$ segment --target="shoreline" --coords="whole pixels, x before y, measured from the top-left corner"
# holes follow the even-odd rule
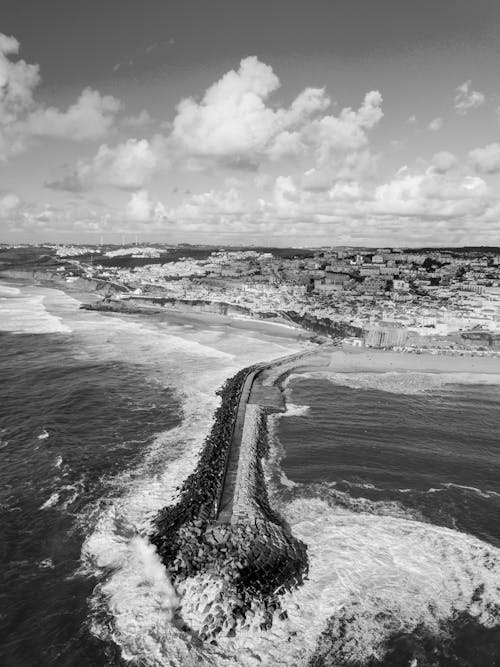
[[[151,310],[124,311],[120,312],[96,308],[88,308],[90,312],[94,311],[106,315],[129,316],[138,317],[145,316],[158,323],[166,321],[171,324],[181,326],[203,324],[206,328],[229,327],[261,333],[280,338],[287,338],[293,340],[302,345],[310,341],[313,334],[305,329],[278,322],[206,312],[194,311],[185,311],[163,308],[151,308]],[[24,286],[44,288],[59,291],[77,301],[82,307],[87,303],[92,305],[101,303],[103,299],[102,295],[95,291],[87,291],[80,288],[72,288],[70,284],[53,281],[38,282],[27,278],[7,278],[0,275],[0,284],[18,288]],[[57,312],[46,306],[48,312],[58,317]]]
[[[371,348],[365,348],[351,352],[328,346],[326,350],[322,346],[318,346],[317,354],[307,362],[288,370],[288,374],[309,373],[386,373],[390,372],[405,373],[476,373],[492,375],[500,374],[500,356],[484,355],[459,351],[446,351],[435,354],[415,351],[399,351]],[[173,325],[186,326],[197,324],[212,328],[227,326],[278,337],[292,339],[302,346],[310,342],[315,334],[302,327],[289,325],[284,323],[208,312],[179,310],[174,308],[153,309],[149,312],[145,309],[135,312],[123,311],[116,314],[138,316],[145,315],[158,323],[165,321]],[[0,283],[15,287],[26,285],[51,289],[61,292],[79,302],[81,307],[84,303],[99,304],[103,299],[102,295],[95,291],[72,287],[62,282],[52,281],[39,282],[22,278],[7,278],[0,275]],[[91,308],[104,314],[116,312]],[[48,312],[57,316],[57,312],[47,307]]]
[[[459,360],[468,366],[466,372],[484,372],[471,370],[471,362],[480,360],[491,367],[491,359],[469,357],[465,358],[455,355],[431,355],[375,350],[351,353],[329,349],[318,349],[314,356],[317,366],[312,361],[296,368],[310,368],[316,372],[406,372],[410,375],[415,372],[427,372],[440,373],[448,370],[440,367]],[[175,567],[198,571],[199,548],[203,549],[202,558],[214,563],[218,567],[224,557],[227,561],[228,545],[234,562],[238,562],[249,554],[239,546],[250,540],[255,543],[259,540],[263,552],[267,542],[274,539],[274,534],[263,534],[262,530],[235,534],[228,531],[211,530],[205,539],[200,539],[199,526],[193,525],[190,532],[183,533],[189,559],[179,560],[175,563]],[[229,603],[222,617],[211,610],[219,608],[214,605],[210,605],[210,617],[204,612],[210,588],[199,590],[200,603],[198,615],[200,630],[199,639],[207,641],[219,635],[218,629],[220,624],[229,638],[239,629],[235,620],[243,604],[250,604],[250,611],[254,614],[257,607],[257,617],[272,626],[273,620],[278,620],[280,612],[286,614],[286,602],[280,607],[280,598],[273,598],[267,594],[268,580],[262,581],[264,593],[264,601],[252,606],[253,600],[238,599],[234,608]],[[190,314],[178,313],[177,318],[181,324],[192,321],[201,321],[206,325],[209,320],[215,320],[218,325],[235,326],[234,318],[207,313],[196,313]],[[157,321],[172,321],[173,312],[147,315]],[[255,322],[243,320],[239,328],[256,331]],[[66,291],[57,287],[49,287],[67,294],[72,298],[79,300],[77,293],[70,290]],[[189,590],[181,583],[178,588],[184,596],[188,598]],[[247,621],[243,616],[242,623],[247,622],[244,627],[251,626],[250,613]],[[260,551],[251,554],[253,563],[260,555]],[[262,322],[263,333],[273,334],[265,329],[268,322]],[[229,319],[230,323],[220,322],[222,317]],[[247,576],[253,580],[256,576],[252,573]],[[181,622],[183,616],[179,616],[175,622]],[[325,368],[326,360],[332,367]],[[87,294],[83,292],[80,297],[87,298]],[[235,579],[239,586],[240,576]],[[453,372],[460,372],[455,366]],[[272,580],[273,587],[278,583]],[[280,329],[274,326],[269,329]],[[229,589],[228,598],[232,594]],[[277,330],[274,335],[280,335]],[[266,561],[266,568],[270,567]],[[276,560],[278,566],[281,562]]]

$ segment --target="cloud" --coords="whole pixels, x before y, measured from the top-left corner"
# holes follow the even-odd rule
[[[122,189],[138,189],[143,187],[150,179],[159,165],[159,143],[146,140],[129,139],[125,142],[114,147],[110,147],[106,144],[101,145],[91,161],[79,161],[74,168],[66,172],[60,177],[46,183],[48,188],[72,191],[81,191],[90,189],[94,187],[110,186]]]
[[[313,148],[316,162],[315,169],[316,173],[327,183],[335,179],[344,179],[358,177],[371,171],[374,166],[374,159],[369,151],[367,131],[373,128],[383,118],[382,103],[382,95],[377,91],[372,91],[366,94],[362,104],[358,110],[347,108],[343,109],[339,116],[327,115],[312,121],[304,130],[305,139]]]
[[[0,218],[6,218],[12,215],[20,208],[21,202],[17,195],[12,193],[8,193],[0,197]]]
[[[355,161],[351,155],[366,148],[368,142],[366,132],[374,127],[382,117],[382,97],[377,90],[367,93],[359,109],[344,108],[338,116],[325,113],[332,103],[323,88],[306,88],[285,108],[274,108],[268,104],[269,98],[280,86],[280,81],[270,66],[251,56],[242,60],[238,70],[230,70],[218,81],[208,88],[200,102],[193,98],[183,99],[177,108],[177,113],[172,126],[171,139],[176,151],[192,169],[202,169],[216,162],[237,167],[255,167],[267,159],[276,161],[291,157],[313,157],[318,161],[317,168],[328,169],[330,179],[343,165],[343,156],[349,156],[352,170]],[[361,161],[366,161],[366,154]]]
[[[452,169],[457,165],[458,161],[455,155],[447,151],[440,151],[434,155],[431,162],[435,172],[442,174],[446,173]]]
[[[305,87],[288,106],[274,108],[269,103],[269,96],[281,85],[272,68],[253,56],[242,60],[238,69],[229,71],[206,90],[201,99],[188,98],[180,102],[173,122],[164,128],[164,134],[155,136],[151,141],[131,139],[115,147],[103,143],[93,158],[80,160],[71,168],[65,168],[61,175],[46,182],[47,187],[75,192],[105,186],[142,191],[156,171],[168,163],[189,171],[204,171],[210,168],[227,168],[255,172],[262,165],[274,169],[276,165],[293,162],[297,168],[305,171],[300,187],[327,190],[334,181],[374,176],[377,160],[370,151],[368,134],[383,117],[381,94],[377,91],[367,92],[358,108],[343,108],[336,114],[331,113],[331,101],[323,88]],[[144,110],[136,117],[126,118],[121,125],[139,125],[151,120]]]
[[[189,154],[201,156],[239,156],[252,152],[264,150],[271,137],[276,134],[276,113],[265,105],[265,101],[271,93],[279,87],[280,83],[272,68],[261,62],[255,57],[248,57],[241,61],[239,70],[226,73],[220,80],[208,88],[200,103],[192,98],[183,99],[178,106],[172,134],[174,140]]]
[[[238,189],[231,187],[227,191],[213,190],[205,192],[191,195],[187,200],[177,207],[169,211],[169,218],[173,217],[185,221],[202,221],[206,224],[213,224],[225,218],[234,219],[234,217],[245,217],[254,206],[250,203],[244,201]]]
[[[484,174],[494,174],[500,172],[500,144],[496,143],[492,143],[484,147],[472,150],[469,154],[469,158],[474,169],[478,172]]]
[[[368,203],[367,212],[378,215],[411,217],[427,219],[462,217],[468,214],[479,214],[485,210],[489,200],[489,191],[487,185],[482,179],[472,176],[456,179],[449,178],[442,174],[435,172],[432,168],[421,174],[400,173],[392,180],[385,184],[378,186],[375,190],[373,201]]]
[[[239,234],[253,237],[260,234],[288,242],[293,238],[310,245],[313,239],[320,237],[325,241],[329,238],[349,240],[363,238],[365,242],[377,243],[382,237],[387,242],[391,240],[432,239],[435,243],[444,241],[439,235],[445,230],[449,241],[458,230],[474,230],[488,236],[493,213],[498,205],[485,182],[480,177],[451,172],[441,173],[433,166],[421,172],[412,172],[406,168],[400,169],[393,178],[376,186],[368,186],[354,180],[336,181],[329,190],[314,190],[303,188],[300,180],[289,175],[277,175],[270,196],[255,199],[243,196],[242,191],[231,187],[225,191],[210,191],[192,196],[178,206],[167,211],[171,229],[197,234],[230,236]],[[449,154],[445,156],[450,166],[453,156]],[[446,159],[444,155],[436,158],[436,162]]]
[[[467,80],[455,89],[454,105],[455,109],[459,115],[466,115],[469,110],[480,107],[485,101],[485,95],[482,93],[471,89],[472,80]]]
[[[166,218],[166,210],[162,203],[152,201],[147,190],[142,189],[132,194],[126,206],[126,217],[129,221],[139,223],[160,222]]]
[[[444,121],[442,117],[437,117],[430,121],[428,125],[428,127],[427,125],[428,130],[435,132],[439,131],[443,126]]]
[[[24,128],[27,133],[34,136],[43,136],[80,141],[96,140],[105,136],[113,124],[115,116],[121,107],[120,101],[109,95],[103,96],[97,91],[87,87],[82,92],[76,102],[68,107],[67,111],[61,111],[54,107],[38,108],[29,115],[24,124]]]
[[[19,42],[14,38],[0,33],[0,160],[6,161],[10,156],[25,150],[28,139],[35,136],[54,137],[77,141],[94,140],[102,137],[109,131],[121,106],[120,101],[111,96],[103,96],[97,91],[87,88],[83,90],[76,102],[63,111],[53,107],[45,107],[34,100],[34,92],[40,81],[39,65],[28,64],[22,59],[14,60],[19,51]]]
[[[139,127],[143,127],[152,123],[152,119],[149,113],[146,109],[142,109],[138,115],[132,116],[128,116],[123,119],[121,123],[123,127],[129,127],[134,128]]]
[[[206,241],[271,239],[278,244],[313,245],[335,242],[384,245],[453,243],[464,242],[473,235],[478,242],[495,243],[500,204],[483,179],[477,176],[465,175],[456,168],[440,174],[434,165],[422,171],[413,171],[404,167],[391,178],[377,185],[350,180],[338,180],[328,189],[313,190],[304,188],[299,177],[283,174],[276,177],[272,187],[258,197],[239,183],[229,183],[226,189],[212,189],[194,194],[186,191],[184,200],[179,205],[168,207],[152,197],[144,187],[131,193],[124,209],[118,210],[88,202],[70,203],[63,208],[18,204],[14,198],[9,205],[14,212],[6,221],[14,220],[19,228],[50,236],[49,232],[68,230],[68,219],[73,230],[89,233],[110,230],[140,230],[159,234],[168,231],[172,238]]]
[[[0,33],[0,159],[5,160],[11,155],[20,152],[24,147],[23,137],[18,135],[14,127],[20,116],[34,105],[33,93],[40,80],[38,65],[29,65],[24,60],[12,61],[11,57],[18,54],[20,43],[13,37],[9,37]]]

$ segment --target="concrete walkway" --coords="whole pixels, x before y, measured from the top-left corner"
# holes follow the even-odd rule
[[[245,381],[240,395],[235,424],[230,443],[226,465],[222,494],[218,505],[217,520],[222,523],[229,523],[231,519],[233,508],[234,489],[235,489],[242,437],[247,404],[255,377],[260,371],[259,369],[249,373]]]
[[[285,406],[280,392],[276,387],[263,385],[259,380],[264,371],[281,366],[288,366],[316,353],[318,349],[308,350],[279,358],[271,362],[259,365],[257,369],[250,372],[246,378],[240,395],[236,418],[226,461],[225,475],[221,494],[217,509],[217,521],[221,523],[230,523],[232,518],[240,458],[241,454],[242,438],[245,422],[247,404],[254,404],[277,411],[283,410]]]

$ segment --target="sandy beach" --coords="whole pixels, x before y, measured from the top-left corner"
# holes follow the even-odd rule
[[[340,373],[358,374],[363,373],[409,373],[457,374],[457,382],[464,381],[466,375],[470,380],[476,377],[488,375],[493,383],[500,382],[500,357],[463,356],[448,354],[432,355],[371,349],[362,351],[348,352],[332,346],[325,345],[318,348],[317,353],[309,356],[301,362],[293,362],[265,372],[265,384],[273,384],[288,374],[309,374],[316,378],[327,377]]]
[[[500,357],[482,357],[469,355],[464,356],[449,354],[439,354],[397,352],[380,350],[369,350],[351,353],[339,350],[330,354],[330,370],[337,372],[394,372],[463,373],[500,374]]]
[[[149,313],[145,310],[135,313],[119,313],[121,317],[128,316],[153,318],[156,322],[167,321],[173,324],[213,327],[221,327],[228,326],[238,329],[244,329],[254,331],[260,331],[268,335],[296,340],[308,341],[313,334],[303,328],[278,322],[274,322],[251,318],[229,316],[206,312],[193,311],[185,312],[175,309],[164,308],[162,313],[155,310]],[[95,292],[76,289],[64,283],[46,285],[53,289],[62,291],[82,304],[93,304],[102,301],[102,296]],[[16,281],[9,281],[12,285]],[[114,314],[101,311],[105,314]]]
[[[403,372],[438,373],[462,373],[500,375],[500,356],[481,356],[454,354],[440,354],[401,352],[387,350],[367,349],[348,351],[327,344],[318,347],[317,354],[301,363],[292,365],[287,369],[280,367],[279,376],[285,371],[297,373],[357,373],[368,372],[372,373]],[[129,315],[136,317],[151,317],[158,322],[167,321],[174,324],[213,327],[224,326],[264,333],[268,335],[292,339],[305,344],[310,338],[312,333],[302,328],[280,323],[250,318],[229,316],[197,311],[184,312],[174,309],[165,309],[164,312],[143,312]],[[50,288],[64,292],[81,303],[94,303],[101,300],[101,296],[93,292],[74,289],[64,284],[51,284]],[[16,285],[21,281],[4,281],[6,285]],[[122,318],[128,314],[121,313]]]

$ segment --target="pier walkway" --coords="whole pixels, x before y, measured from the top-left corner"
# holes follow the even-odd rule
[[[266,371],[272,371],[282,366],[284,372],[290,369],[318,353],[318,348],[310,349],[260,364],[248,373],[239,396],[237,413],[226,460],[224,478],[216,509],[216,518],[219,523],[232,523],[234,506],[237,489],[237,482],[245,424],[245,419],[247,415],[247,405],[257,405],[277,412],[286,410],[281,392],[275,384],[265,384]]]

